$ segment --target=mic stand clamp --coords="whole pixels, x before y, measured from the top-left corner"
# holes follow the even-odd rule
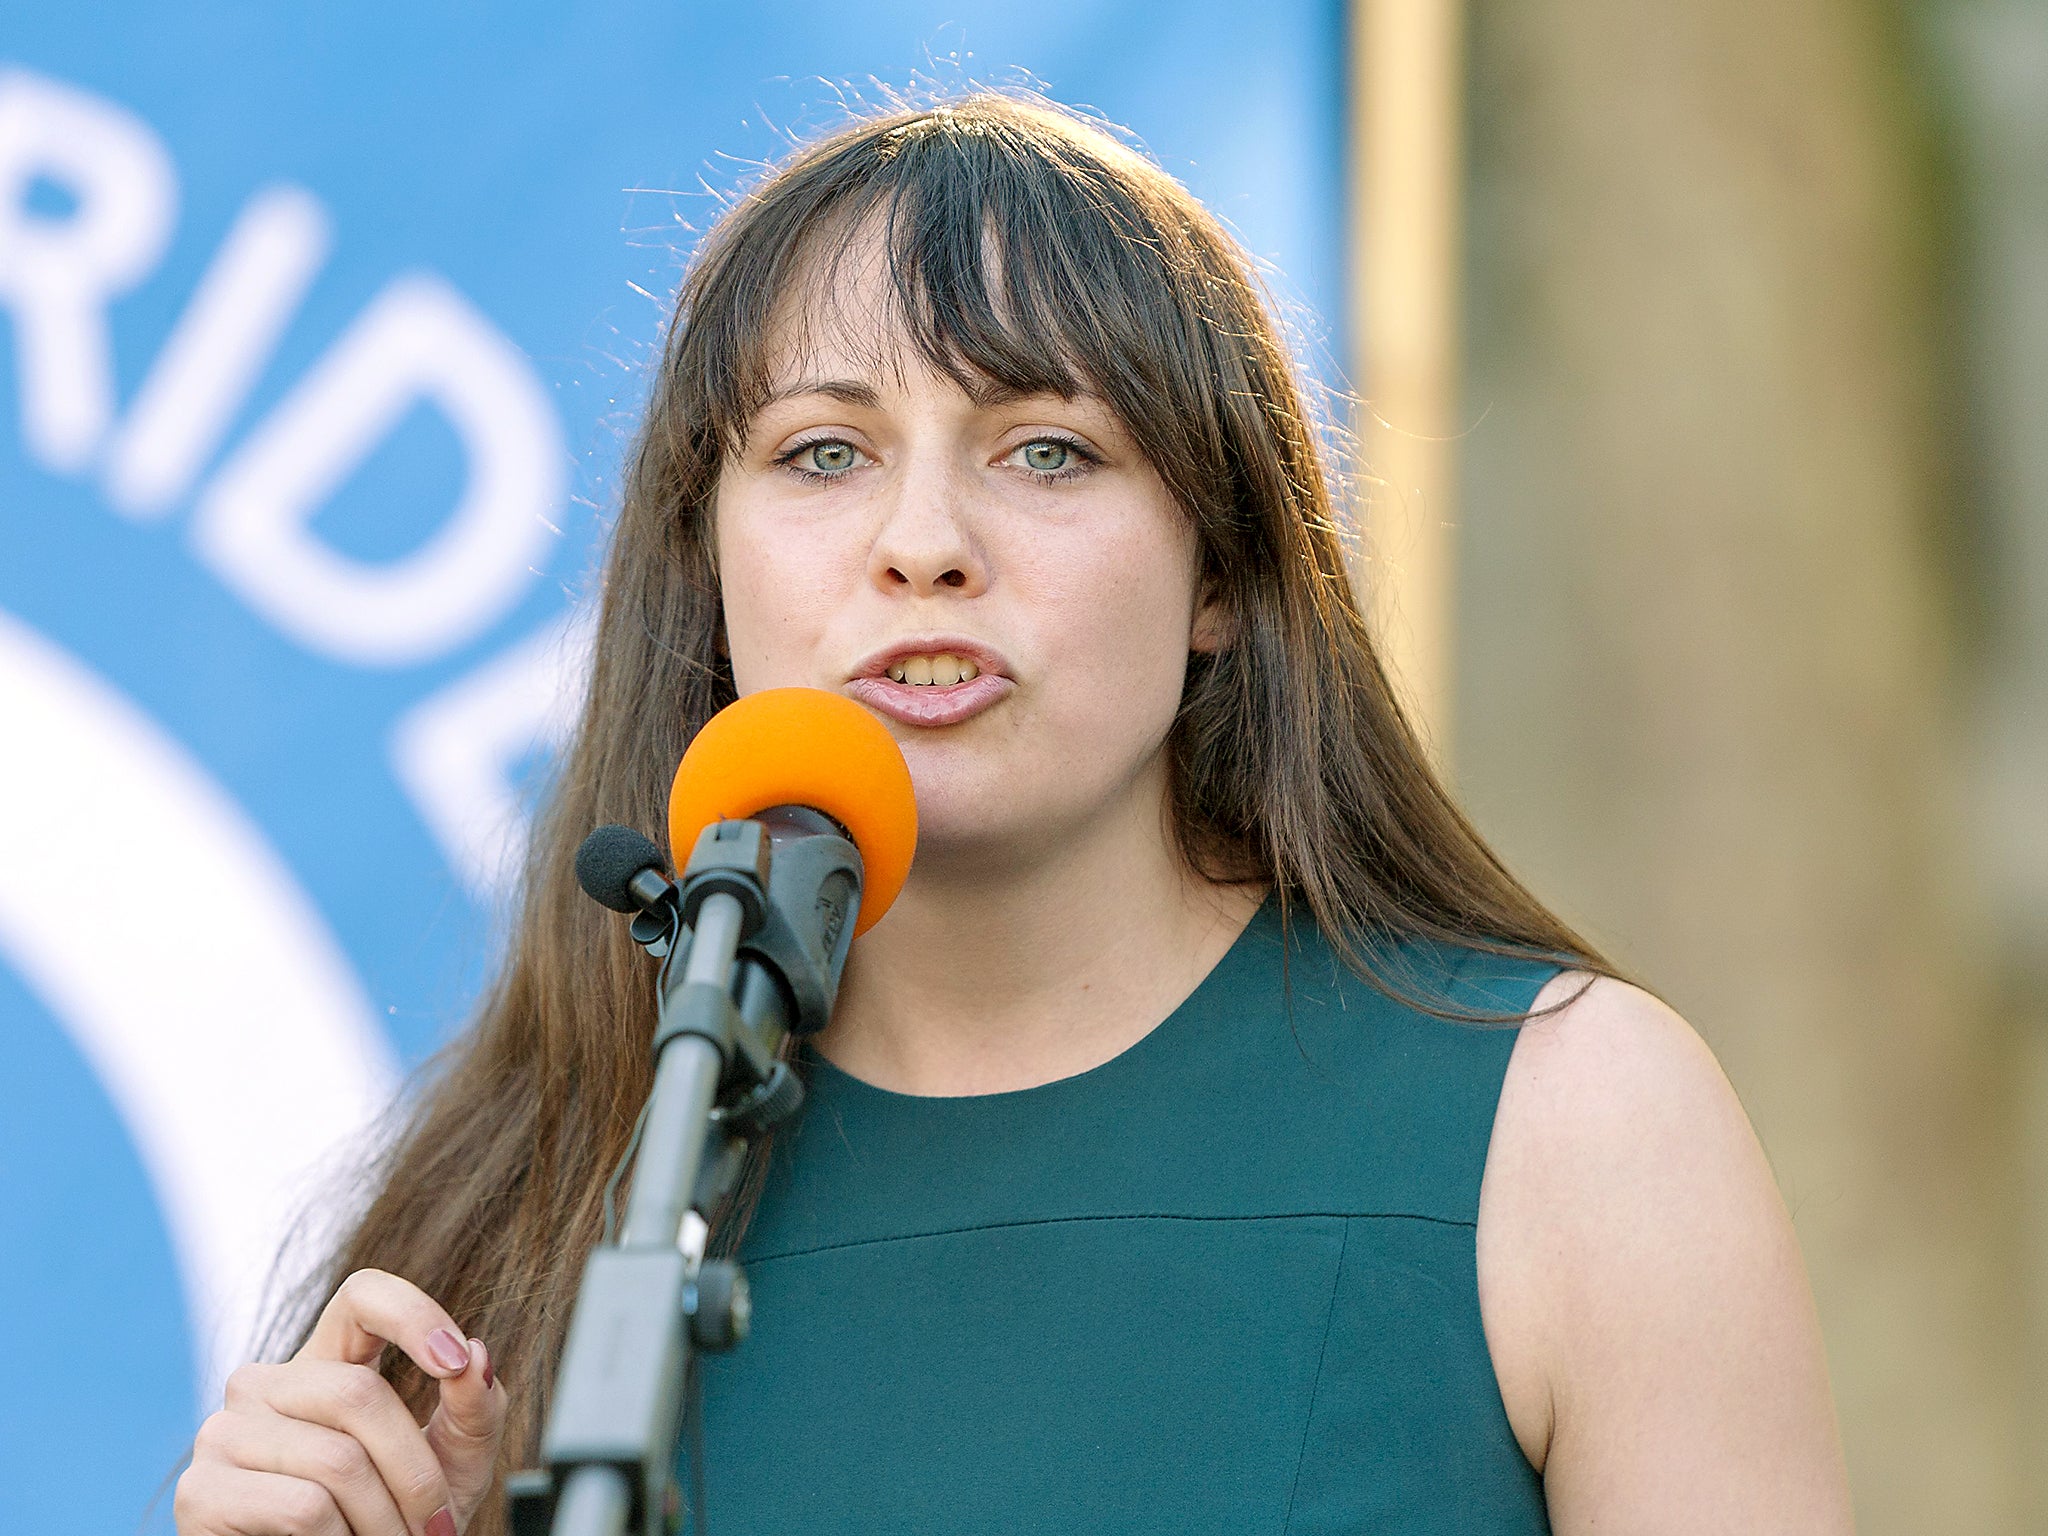
[[[586,1266],[553,1388],[540,1468],[513,1475],[506,1486],[512,1536],[673,1536],[682,1521],[675,1465],[692,1352],[728,1350],[745,1338],[751,1313],[745,1278],[736,1264],[702,1258],[707,1217],[738,1181],[748,1143],[801,1106],[802,1084],[779,1057],[783,1037],[822,1028],[845,958],[860,893],[861,863],[854,846],[816,813],[783,807],[759,820],[716,822],[701,834],[679,890],[650,870],[634,878],[636,940],[666,946],[655,1045],[656,1065],[619,1240],[594,1249]],[[773,849],[771,827],[797,835]]]

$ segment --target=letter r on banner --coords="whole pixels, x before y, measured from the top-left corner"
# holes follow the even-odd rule
[[[56,473],[74,473],[86,468],[113,416],[113,383],[107,312],[110,301],[152,270],[164,251],[175,218],[176,178],[169,156],[147,124],[111,102],[21,69],[0,69],[0,305],[11,312],[19,366],[24,444],[35,460]],[[31,192],[40,180],[62,189],[74,202],[66,213],[51,218],[31,210]]]

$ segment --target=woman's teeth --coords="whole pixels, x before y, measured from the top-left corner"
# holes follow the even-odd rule
[[[973,663],[948,653],[934,655],[906,657],[891,665],[887,673],[894,681],[916,685],[946,686],[970,680],[979,675],[979,668]]]

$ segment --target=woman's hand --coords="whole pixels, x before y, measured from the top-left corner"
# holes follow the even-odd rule
[[[179,1536],[456,1536],[489,1492],[509,1400],[480,1340],[467,1339],[442,1307],[410,1282],[378,1270],[360,1270],[347,1277],[323,1311],[306,1345],[286,1365],[244,1365],[227,1380],[224,1409],[207,1419],[198,1433],[191,1464],[176,1486],[175,1515]],[[419,1425],[375,1365],[389,1343],[440,1383],[439,1403],[425,1427]]]

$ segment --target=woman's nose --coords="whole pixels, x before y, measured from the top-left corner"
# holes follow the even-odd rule
[[[986,564],[972,530],[975,491],[970,478],[945,463],[911,454],[884,494],[880,520],[870,552],[870,574],[879,586],[924,597],[949,589],[969,596],[987,586]]]

